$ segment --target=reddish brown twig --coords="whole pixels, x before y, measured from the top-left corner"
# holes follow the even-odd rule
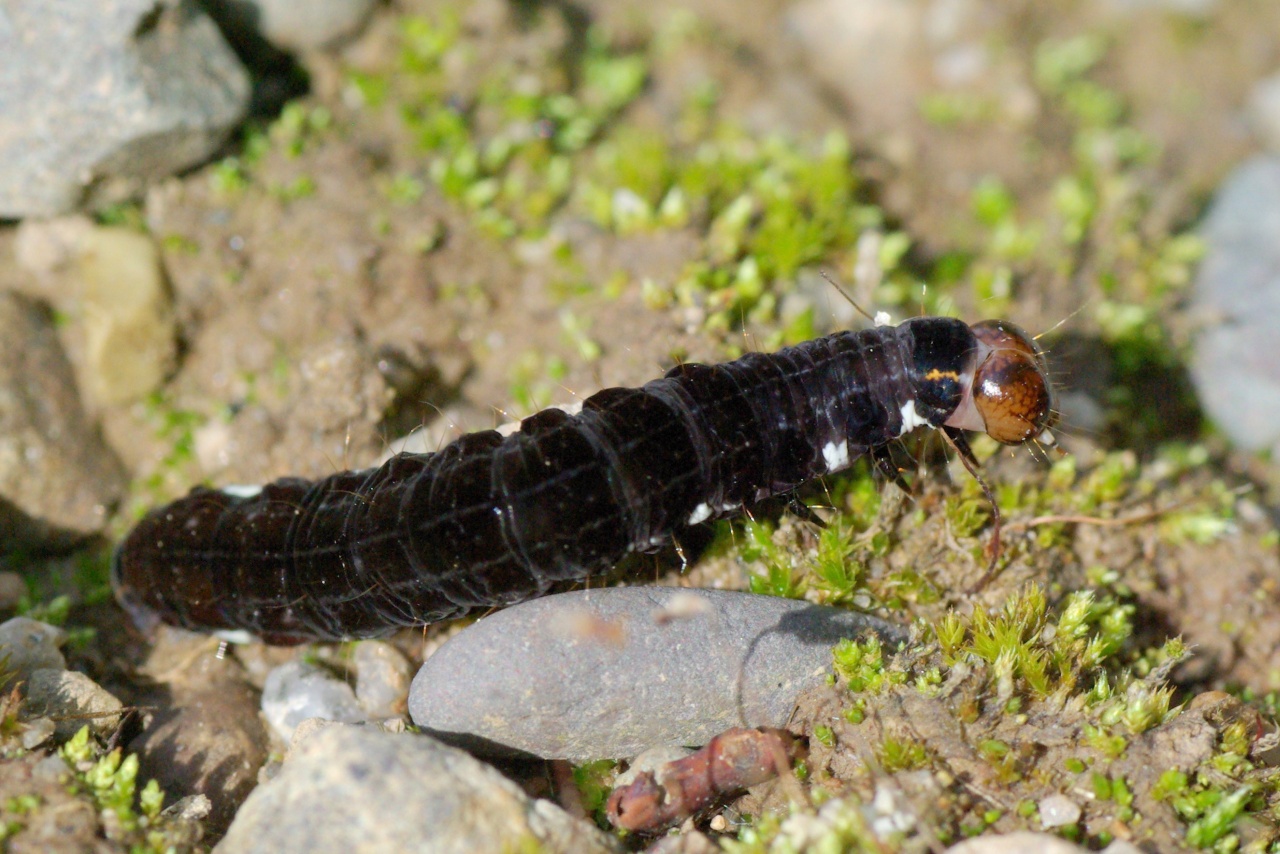
[[[728,796],[789,770],[792,762],[803,755],[804,745],[787,731],[770,728],[733,728],[717,736],[701,749],[685,758],[668,763],[653,772],[642,772],[631,784],[614,789],[606,805],[606,813],[613,826],[639,833],[655,833],[674,825]]]

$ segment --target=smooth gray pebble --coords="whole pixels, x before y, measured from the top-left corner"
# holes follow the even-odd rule
[[[290,661],[275,668],[268,674],[263,687],[261,705],[263,714],[274,731],[286,742],[292,739],[295,728],[306,719],[317,718],[348,723],[361,722],[369,717],[362,709],[351,686],[319,667],[300,661]]]
[[[27,683],[25,711],[32,716],[46,716],[55,719],[57,737],[67,740],[86,724],[97,737],[108,737],[120,723],[120,711],[124,704],[82,672],[57,669],[38,669],[31,673]]]
[[[650,587],[578,591],[532,600],[486,617],[456,635],[423,664],[410,689],[409,709],[416,725],[448,742],[488,755],[524,754],[579,762],[630,757],[652,746],[699,745],[732,726],[784,726],[801,691],[822,682],[831,671],[831,647],[843,638],[875,632],[893,644],[908,637],[903,628],[869,616],[793,600],[728,591]]]
[[[57,627],[25,617],[15,617],[0,624],[0,660],[6,661],[6,670],[11,678],[0,686],[4,690],[10,689],[15,681],[26,681],[34,671],[41,669],[65,670],[66,662],[59,648],[65,639],[65,633]]]
[[[383,641],[367,640],[355,645],[352,661],[356,677],[355,696],[366,713],[373,718],[387,718],[405,714],[408,693],[413,674],[413,667],[404,655],[395,647]]]
[[[1200,232],[1208,249],[1199,269],[1192,297],[1192,319],[1200,326],[1191,362],[1191,376],[1204,410],[1238,447],[1252,452],[1280,447],[1280,340],[1275,319],[1280,315],[1280,156],[1258,156],[1237,167],[1219,188]]]

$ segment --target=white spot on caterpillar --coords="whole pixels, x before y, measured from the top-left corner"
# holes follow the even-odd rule
[[[250,499],[255,497],[261,493],[263,488],[261,485],[229,485],[221,488],[223,493],[236,498],[245,499]]]
[[[402,453],[421,454],[437,452],[448,443],[463,435],[465,431],[453,424],[438,422],[432,426],[416,428],[408,434],[391,442],[385,451],[376,461],[376,465],[381,465],[394,456]],[[505,438],[520,431],[521,420],[505,421],[494,428]],[[570,415],[578,415],[582,409],[581,400],[566,404],[548,407],[560,409]]]
[[[715,509],[705,502],[699,504],[689,516],[686,521],[686,525],[693,525],[704,521],[716,514],[727,514],[735,512],[741,508],[741,504],[724,504]]]
[[[825,464],[829,473],[845,468],[850,462],[848,443],[845,439],[838,442],[831,441],[824,445],[822,451]]]
[[[927,420],[919,415],[916,411],[914,400],[910,400],[901,406],[902,425],[899,436],[904,435],[920,426],[931,426]]]
[[[713,512],[712,508],[706,502],[698,504],[688,518],[686,524],[691,525],[698,524],[710,518]]]
[[[873,323],[877,327],[892,325],[892,319],[890,314],[885,311],[877,311],[874,317]]]

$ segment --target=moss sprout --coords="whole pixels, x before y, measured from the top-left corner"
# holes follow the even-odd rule
[[[889,773],[914,770],[925,767],[929,764],[929,752],[924,744],[909,738],[886,737],[877,747],[876,757],[884,771]]]

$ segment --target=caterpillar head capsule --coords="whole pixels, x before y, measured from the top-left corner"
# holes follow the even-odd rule
[[[1053,440],[1048,428],[1054,416],[1054,401],[1043,352],[1031,336],[1014,324],[998,320],[986,320],[972,326],[971,330],[978,342],[971,382],[966,390],[965,399],[947,424],[964,429],[982,430],[1001,443],[1018,445],[1034,438],[1051,445]]]

